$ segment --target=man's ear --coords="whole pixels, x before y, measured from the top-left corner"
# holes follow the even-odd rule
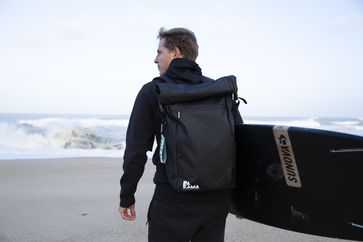
[[[175,54],[175,58],[183,58],[183,56],[179,48],[177,47],[176,46],[174,50]]]

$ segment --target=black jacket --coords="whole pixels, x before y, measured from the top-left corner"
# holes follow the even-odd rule
[[[161,79],[176,83],[199,83],[205,81],[206,77],[203,76],[201,70],[197,64],[190,60],[182,58],[177,58],[171,62],[165,74],[160,78],[156,78],[142,87],[137,96],[134,105],[130,118],[126,138],[126,146],[123,167],[124,172],[121,179],[120,207],[128,207],[136,202],[134,195],[136,191],[137,185],[144,171],[145,164],[147,160],[146,152],[151,151],[156,137],[157,145],[152,161],[156,167],[154,182],[156,186],[154,197],[167,202],[177,202],[200,201],[214,199],[228,195],[229,191],[206,192],[200,193],[179,193],[173,190],[169,185],[166,174],[165,165],[160,163],[159,156],[160,131],[161,117],[156,92],[156,83],[161,81]],[[241,121],[239,116],[236,121]]]

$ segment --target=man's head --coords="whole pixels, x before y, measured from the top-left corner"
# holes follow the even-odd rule
[[[187,29],[183,28],[175,28],[168,30],[161,28],[158,35],[159,41],[159,45],[157,51],[157,55],[154,61],[158,66],[160,76],[164,74],[168,67],[171,61],[175,58],[186,58],[195,61],[198,55],[198,47],[197,40],[193,32]]]

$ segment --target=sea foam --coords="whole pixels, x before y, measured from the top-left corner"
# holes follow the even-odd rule
[[[119,118],[80,117],[76,116],[58,117],[46,117],[48,116],[34,118],[27,115],[23,117],[18,115],[16,119],[2,116],[0,120],[0,159],[14,158],[28,154],[30,158],[47,157],[90,156],[115,156],[122,157],[125,146],[125,135],[128,122],[128,118],[121,117]]]

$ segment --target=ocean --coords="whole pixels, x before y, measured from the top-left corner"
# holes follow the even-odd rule
[[[126,132],[129,119],[129,115],[73,115],[37,114],[0,114],[0,159],[27,159],[50,158],[81,157],[117,157],[122,158],[124,153]],[[244,117],[244,123],[263,124],[271,124],[310,128],[334,131],[363,136],[363,118],[343,118],[297,117]]]

